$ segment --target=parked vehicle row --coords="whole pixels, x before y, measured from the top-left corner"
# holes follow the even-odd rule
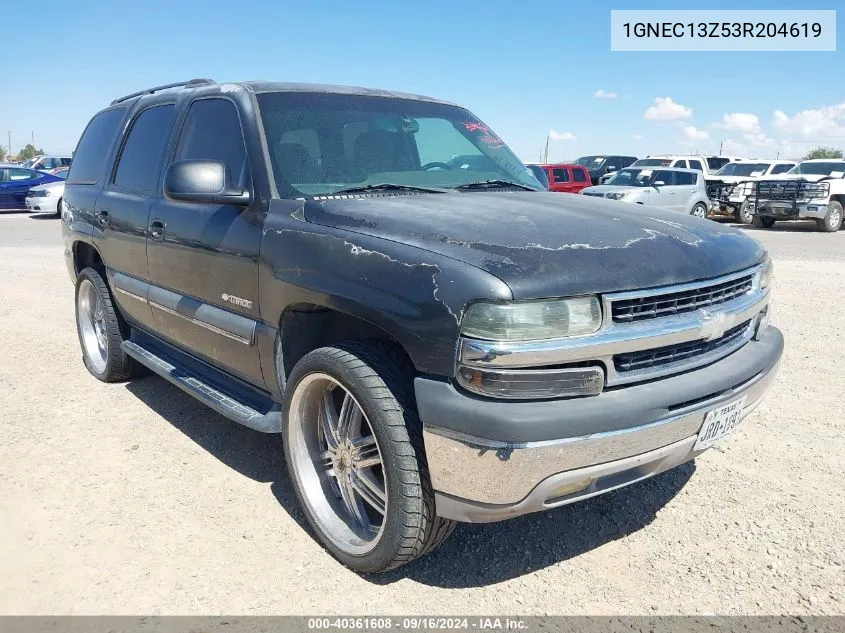
[[[6,210],[21,209],[27,208],[26,200],[32,188],[51,183],[63,183],[67,173],[56,175],[23,167],[11,166],[0,166],[0,209]]]
[[[802,161],[757,159],[747,160],[731,156],[663,155],[638,159],[628,156],[589,155],[579,158],[572,164],[533,164],[528,167],[543,180],[548,179],[547,189],[558,192],[575,193],[625,202],[657,206],[701,217],[713,215],[729,215],[742,224],[753,224],[760,228],[769,228],[781,220],[814,219],[822,231],[837,231],[845,221],[845,161],[822,159]]]

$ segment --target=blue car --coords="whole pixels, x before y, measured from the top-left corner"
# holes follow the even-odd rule
[[[0,209],[26,209],[25,198],[30,188],[39,185],[62,180],[60,177],[34,170],[13,166],[0,166]]]

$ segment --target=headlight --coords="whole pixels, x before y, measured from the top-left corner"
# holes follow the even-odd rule
[[[612,192],[605,194],[605,198],[606,197],[610,199],[619,200],[624,198],[628,194],[624,192]]]
[[[761,274],[760,287],[763,289],[768,288],[772,283],[774,278],[773,271],[773,263],[770,257],[765,265]]]
[[[515,341],[542,340],[590,334],[596,332],[601,325],[601,311],[598,298],[594,296],[527,302],[499,303],[477,303],[470,306],[463,317],[461,329],[465,336],[482,339],[501,341]]]

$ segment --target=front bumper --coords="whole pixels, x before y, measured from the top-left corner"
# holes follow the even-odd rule
[[[450,383],[422,378],[415,379],[417,405],[422,422],[427,459],[439,516],[469,522],[489,522],[556,507],[622,487],[664,471],[698,456],[692,445],[708,411],[745,395],[744,417],[754,409],[773,380],[783,349],[783,337],[777,329],[769,327],[759,341],[751,341],[733,354],[706,367],[664,379],[604,391],[599,396],[549,401],[513,402],[487,400],[461,392]]]
[[[54,196],[34,197],[28,195],[25,199],[26,208],[30,211],[46,212],[57,213],[57,203],[58,197]]]
[[[755,210],[755,215],[782,220],[817,219],[824,219],[827,214],[827,210],[828,200],[822,200],[810,202],[778,201],[764,201],[758,204]]]

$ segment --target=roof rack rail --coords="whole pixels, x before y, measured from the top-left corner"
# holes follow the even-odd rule
[[[172,88],[183,87],[188,88],[215,84],[216,82],[210,79],[204,78],[198,78],[185,81],[162,85],[136,92],[130,94],[116,99],[111,102],[112,105],[123,102],[130,99],[147,94],[152,94],[159,91]]]

